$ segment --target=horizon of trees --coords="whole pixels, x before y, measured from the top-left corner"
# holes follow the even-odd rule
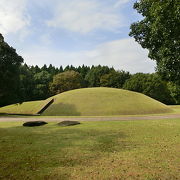
[[[20,69],[20,86],[21,102],[25,101],[42,100],[54,95],[70,90],[81,88],[96,87],[104,87],[119,88],[139,92],[151,97],[157,100],[166,104],[180,104],[180,86],[175,85],[174,83],[162,80],[158,73],[141,73],[131,74],[128,72],[121,70],[116,70],[112,67],[97,65],[99,66],[86,66],[84,65],[76,67],[69,65],[65,67],[62,66],[56,67],[51,64],[49,66],[45,65],[41,67],[37,66],[29,66],[26,64],[21,64]]]

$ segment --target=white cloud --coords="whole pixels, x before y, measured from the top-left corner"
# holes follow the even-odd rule
[[[26,0],[0,0],[0,33],[7,34],[12,32],[16,32],[23,29],[24,28],[29,25],[30,21],[28,16],[26,13]]]
[[[121,6],[129,2],[131,0],[117,0],[117,3],[116,1],[115,6],[116,8]]]
[[[119,1],[115,3],[115,6],[114,5],[108,6],[103,3],[103,1],[93,0],[67,0],[62,2],[58,1],[57,5],[56,5],[54,10],[52,19],[48,20],[47,23],[48,26],[58,28],[63,28],[70,31],[77,32],[82,33],[80,34],[85,34],[95,30],[101,30],[116,31],[119,27],[123,26],[125,22],[124,17],[120,13],[115,7],[116,6],[117,7],[129,1],[125,0],[120,0],[124,2],[123,3]]]
[[[131,38],[127,38],[127,39],[118,40],[103,44],[99,46],[96,50],[98,52],[98,56],[94,57],[94,62],[98,61],[105,65],[112,66],[116,68],[117,69],[121,69],[129,71],[132,73],[141,72],[153,72],[154,70],[155,64],[152,60],[148,59],[148,54],[147,50],[142,49],[142,47]]]
[[[132,38],[125,39],[113,41],[99,45],[95,49],[87,51],[71,52],[71,53],[63,51],[58,51],[52,50],[45,48],[40,48],[36,47],[30,51],[25,51],[21,53],[27,63],[28,64],[33,65],[37,64],[41,66],[44,64],[52,64],[56,66],[64,65],[62,66],[71,65],[78,66],[83,64],[88,65],[107,65],[116,69],[130,71],[131,73],[142,72],[148,73],[149,72],[154,72],[155,62],[147,58],[147,51],[142,49]]]

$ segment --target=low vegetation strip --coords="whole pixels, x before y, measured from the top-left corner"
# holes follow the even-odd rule
[[[134,179],[132,180],[166,179],[171,180],[180,179],[179,169],[180,151],[180,119],[172,119],[170,120],[130,121],[126,122],[122,121],[88,122],[82,122],[79,126],[63,127],[58,126],[57,123],[49,123],[45,126],[39,127],[23,127],[21,122],[10,122],[0,123],[0,179],[4,180],[9,179],[37,179],[71,179],[75,180],[84,179],[88,180],[91,179]]]

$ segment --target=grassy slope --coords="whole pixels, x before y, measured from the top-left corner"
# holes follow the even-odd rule
[[[0,113],[13,114],[25,114],[23,115],[29,114],[30,116],[30,114],[34,115],[38,113],[50,100],[51,99],[48,99],[43,101],[35,101],[25,102],[21,104],[15,104],[7,106],[0,108]]]
[[[171,112],[170,108],[165,105],[146,96],[142,94],[130,91],[118,89],[110,88],[84,88],[86,89],[81,89],[69,91],[58,95],[54,96],[55,102],[44,111],[43,115],[47,116],[51,115],[72,116],[104,116],[119,115],[150,114]]]
[[[180,114],[180,105],[170,105],[172,106],[168,106],[172,109],[173,109],[174,112]]]
[[[55,123],[51,123],[45,126],[41,127],[30,128],[21,126],[21,122],[5,123],[0,123],[0,179],[4,180],[9,179],[36,179],[40,180],[71,179],[83,180],[94,179],[128,179],[137,180],[164,179],[173,180],[180,179],[179,169],[180,151],[180,119],[164,120],[141,121],[134,121],[98,122],[85,122],[79,126],[69,127],[58,127]]]

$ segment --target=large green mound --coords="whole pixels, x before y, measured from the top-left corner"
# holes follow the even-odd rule
[[[120,89],[110,88],[86,88],[82,89],[74,90],[62,93],[53,97],[54,101],[41,115],[52,116],[101,116],[124,115],[130,115],[149,114],[166,113],[171,112],[171,109],[167,106],[151,98],[140,93]]]
[[[154,114],[167,113],[172,112],[172,109],[164,104],[140,93],[120,89],[110,88],[85,88],[83,89],[79,89],[66,92],[57,95],[49,98],[43,101],[37,101],[25,102],[21,104],[16,104],[7,106],[0,108],[0,113],[15,114],[29,114],[33,115],[37,114],[41,114],[45,116],[102,116],[129,115]]]

